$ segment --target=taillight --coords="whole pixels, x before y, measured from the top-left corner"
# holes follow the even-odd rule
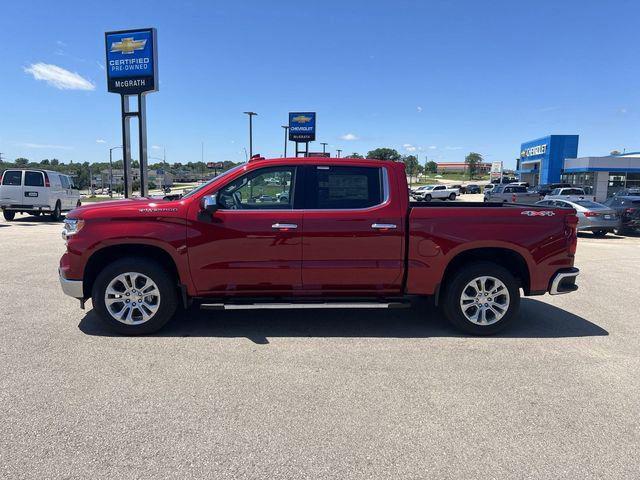
[[[565,233],[567,240],[568,253],[572,255],[576,254],[577,242],[577,232],[578,218],[576,214],[570,214],[565,217]]]
[[[635,212],[637,210],[634,208],[626,208],[625,211],[625,213],[631,214]]]
[[[0,177],[0,185],[2,185],[3,181],[4,175],[6,172],[7,171],[3,172],[1,176]]]
[[[584,212],[584,216],[587,217],[595,217],[599,215],[595,212],[587,211],[588,212]]]
[[[43,172],[44,176],[44,181],[45,187],[50,187],[49,177],[48,176],[46,172]]]
[[[516,200],[517,198],[515,194],[513,194],[512,197],[512,203],[516,203]]]

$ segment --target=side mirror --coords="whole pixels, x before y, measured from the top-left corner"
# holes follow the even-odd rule
[[[205,196],[201,199],[201,210],[207,212],[211,214],[215,213],[219,207],[217,193]]]

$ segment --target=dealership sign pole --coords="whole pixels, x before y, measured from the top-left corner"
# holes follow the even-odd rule
[[[146,93],[158,91],[157,50],[157,36],[155,28],[105,32],[106,65],[108,92],[121,94],[121,120],[122,124],[125,198],[132,196],[133,184],[131,173],[130,117],[137,117],[138,123],[140,175],[140,196],[148,196],[146,117]],[[130,97],[137,97],[137,111],[131,111]]]
[[[316,140],[316,112],[289,112],[289,140],[295,142],[296,148],[296,156],[297,158],[301,153],[308,157],[309,149],[309,142]],[[300,150],[300,144],[305,144],[305,150]]]

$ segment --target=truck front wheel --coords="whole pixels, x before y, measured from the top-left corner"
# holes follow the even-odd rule
[[[177,307],[177,289],[173,276],[152,260],[141,258],[125,257],[106,266],[98,275],[93,286],[92,299],[94,308],[103,321],[114,331],[127,335],[139,335],[152,333],[163,327],[173,316]]]
[[[513,321],[518,311],[520,300],[520,294],[518,281],[509,271],[497,264],[482,261],[474,263],[458,270],[452,275],[445,289],[442,304],[444,314],[453,325],[465,332],[476,335],[489,335],[500,331]]]

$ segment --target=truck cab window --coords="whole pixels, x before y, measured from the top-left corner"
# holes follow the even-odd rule
[[[383,193],[381,168],[372,167],[323,166],[309,168],[308,182],[306,190],[306,208],[313,209],[349,209],[366,208],[380,204],[383,200]]]
[[[295,167],[274,167],[251,172],[233,181],[221,189],[218,196],[219,205],[223,209],[293,209],[293,188],[295,177]]]

